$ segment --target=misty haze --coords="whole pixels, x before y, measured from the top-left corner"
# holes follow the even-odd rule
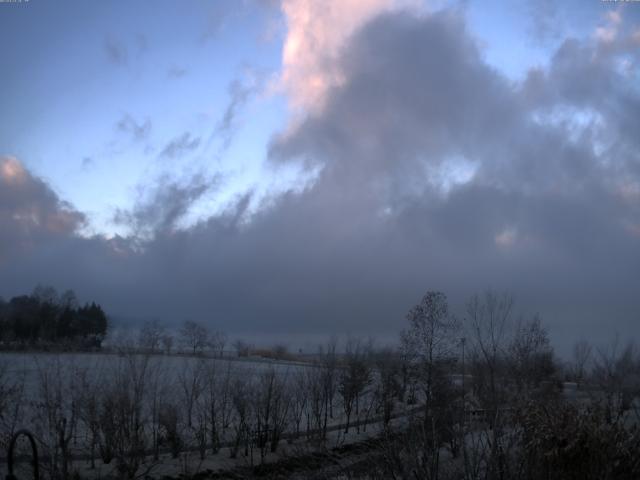
[[[215,479],[638,480],[640,471],[640,2],[587,0],[58,0],[0,0],[0,475],[10,480]]]

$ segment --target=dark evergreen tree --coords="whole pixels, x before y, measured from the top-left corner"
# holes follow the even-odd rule
[[[83,347],[99,347],[107,332],[108,322],[107,317],[101,306],[92,301],[79,308],[74,291],[70,290],[59,296],[53,288],[38,285],[34,290],[32,294],[13,297],[8,303],[0,298],[0,340],[4,345],[19,344],[51,344],[71,342]]]

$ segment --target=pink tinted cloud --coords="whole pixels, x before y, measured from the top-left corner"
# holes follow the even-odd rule
[[[316,0],[283,0],[282,9],[286,19],[287,33],[282,54],[282,69],[279,86],[288,94],[293,109],[314,110],[322,107],[327,90],[342,83],[345,80],[336,60],[342,48],[350,36],[370,19],[386,11],[417,6],[419,2],[412,0],[324,0],[320,2]]]

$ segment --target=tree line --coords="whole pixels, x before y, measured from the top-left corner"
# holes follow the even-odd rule
[[[7,301],[0,298],[0,342],[4,348],[27,346],[44,347],[66,345],[75,348],[99,348],[107,332],[108,324],[107,316],[101,306],[93,302],[80,305],[74,292],[70,289],[59,295],[53,287],[37,286],[32,294],[16,296]]]
[[[429,291],[407,315],[409,326],[401,335],[400,355],[410,384],[410,394],[418,399],[422,411],[402,429],[384,431],[379,449],[356,478],[419,478],[431,480],[477,479],[487,480],[640,479],[640,352],[632,340],[624,344],[617,338],[610,345],[597,348],[584,341],[576,342],[571,360],[562,361],[555,356],[547,331],[538,315],[527,318],[517,315],[512,296],[490,291],[470,298],[461,319],[451,314],[444,293]]]
[[[102,357],[102,367],[59,361],[39,365],[35,390],[28,392],[24,378],[0,374],[0,440],[20,425],[34,429],[44,455],[43,466],[51,479],[96,477],[139,478],[151,475],[166,455],[173,457],[185,479],[196,472],[198,462],[216,455],[244,458],[249,465],[260,465],[286,441],[298,453],[346,442],[354,432],[368,431],[376,437],[366,461],[336,472],[337,478],[381,479],[480,480],[640,479],[640,351],[632,344],[615,343],[598,348],[583,341],[577,343],[570,361],[557,359],[540,316],[518,316],[512,296],[490,292],[470,298],[461,317],[452,316],[445,294],[429,290],[409,312],[397,346],[377,348],[372,340],[351,337],[340,343],[336,337],[322,345],[306,367],[219,361],[202,355],[179,358],[151,354],[163,348],[164,329],[152,321],[143,327],[136,342],[147,347],[147,353],[124,352],[119,356]],[[200,325],[186,322],[180,332],[184,347],[198,354],[216,338]],[[80,468],[77,455],[84,455],[95,470]],[[241,344],[237,354],[244,355],[246,344]]]

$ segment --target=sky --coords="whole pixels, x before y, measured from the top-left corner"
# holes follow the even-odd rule
[[[231,334],[290,338],[337,333],[393,338],[406,325],[405,314],[427,290],[443,290],[460,317],[470,296],[490,289],[512,293],[521,316],[540,314],[560,348],[574,341],[640,336],[640,2],[522,0],[514,2],[487,0],[190,0],[126,1],[26,0],[0,4],[0,295],[5,298],[31,291],[38,283],[76,291],[80,299],[100,302],[116,322],[134,324],[153,317],[171,325],[190,318]]]

